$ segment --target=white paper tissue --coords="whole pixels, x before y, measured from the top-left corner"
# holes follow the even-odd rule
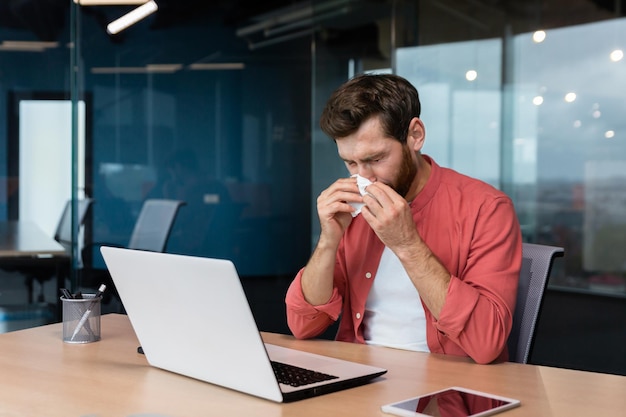
[[[365,188],[372,183],[370,180],[357,174],[351,176],[356,178],[359,191],[362,196],[366,194]],[[361,210],[364,205],[363,203],[348,203],[356,209],[352,212],[352,216],[355,217],[360,214]]]

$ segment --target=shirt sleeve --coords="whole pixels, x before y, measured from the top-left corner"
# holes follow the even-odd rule
[[[521,251],[522,245],[519,224],[511,201],[506,197],[499,197],[481,207],[473,230],[467,263],[458,276],[452,275],[449,285],[444,306],[438,320],[434,323],[440,337],[448,338],[478,363],[489,363],[500,357],[505,350],[512,323],[512,317],[515,305],[521,260]]]
[[[332,296],[326,304],[314,306],[306,301],[301,288],[301,279],[304,269],[301,269],[289,287],[285,298],[286,306],[287,322],[290,329],[295,337],[301,339],[312,338],[321,334],[340,317],[342,306],[342,297],[336,287],[333,290]]]

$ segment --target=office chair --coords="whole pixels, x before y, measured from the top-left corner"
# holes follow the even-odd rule
[[[164,252],[176,216],[180,207],[187,203],[178,200],[160,199],[148,199],[144,203],[136,222],[128,244],[128,248],[142,250],[157,252]]]
[[[65,248],[66,252],[70,255],[72,250],[72,200],[68,200],[66,203],[54,235],[54,239]],[[34,267],[26,269],[20,269],[26,276],[26,285],[28,292],[28,300],[31,304],[34,299],[34,282],[36,281],[40,284],[41,290],[37,298],[39,302],[44,302],[43,286],[44,282],[54,276],[53,272],[50,268],[40,267]],[[94,201],[88,197],[77,201],[78,210],[77,221],[79,227],[83,225],[90,207]],[[69,275],[69,264],[57,273]],[[81,265],[81,260],[79,259],[77,264]]]
[[[71,251],[72,239],[72,231],[71,227],[72,217],[72,202],[70,199],[66,204],[60,220],[55,231],[54,239],[64,247],[67,251]],[[78,213],[77,217],[78,221],[78,225],[83,225],[90,207],[93,202],[93,200],[89,198],[86,198],[77,200]]]
[[[170,233],[180,207],[187,204],[183,201],[166,199],[148,199],[143,204],[132,231],[127,248],[132,249],[159,252],[165,252]],[[94,289],[98,287],[103,283],[107,286],[103,299],[103,303],[109,303],[113,297],[121,302],[109,273],[106,269],[85,268],[81,272],[81,288]],[[92,250],[94,246],[121,246],[107,243],[93,243],[85,247],[85,250]]]
[[[536,325],[540,311],[543,297],[554,258],[564,256],[564,248],[528,243],[523,243],[523,255],[518,287],[517,301],[514,313],[512,329],[508,341],[509,360],[518,363],[527,363],[534,339]]]

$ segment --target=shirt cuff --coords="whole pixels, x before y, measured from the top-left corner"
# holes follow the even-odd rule
[[[479,294],[478,290],[462,282],[458,277],[452,276],[448,288],[446,296],[446,301],[441,311],[440,317],[435,324],[437,329],[451,339],[457,339],[463,330],[479,299]]]
[[[337,288],[334,288],[331,297],[327,303],[315,306],[306,301],[301,287],[300,276],[298,276],[290,286],[286,297],[286,301],[291,311],[303,317],[313,317],[323,313],[325,314],[335,321],[339,318],[342,307],[342,298]]]

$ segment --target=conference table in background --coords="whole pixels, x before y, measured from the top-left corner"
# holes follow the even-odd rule
[[[60,270],[61,264],[69,262],[70,258],[64,247],[44,232],[34,222],[20,221],[2,221],[0,225],[0,268],[18,271],[23,268],[35,267],[50,268],[50,277],[56,277],[56,294],[60,294],[58,290],[64,286],[64,277]],[[58,297],[55,297],[55,302],[59,307]],[[28,296],[32,298],[32,288]],[[29,298],[29,303],[35,300]]]
[[[626,377],[620,376],[513,363],[478,365],[464,358],[323,340],[298,340],[286,335],[262,333],[265,342],[388,368],[388,373],[366,385],[287,404],[276,403],[151,367],[143,355],[137,353],[138,342],[127,316],[118,314],[109,314],[102,317],[102,340],[87,344],[67,344],[62,341],[62,324],[58,323],[0,335],[0,370],[3,382],[0,391],[0,416],[119,417],[245,416],[264,417],[292,416],[297,417],[318,416],[349,417],[387,416],[379,410],[381,405],[451,386],[460,386],[521,400],[521,406],[503,413],[502,417],[529,416],[535,417],[556,416],[623,416],[626,409]]]

